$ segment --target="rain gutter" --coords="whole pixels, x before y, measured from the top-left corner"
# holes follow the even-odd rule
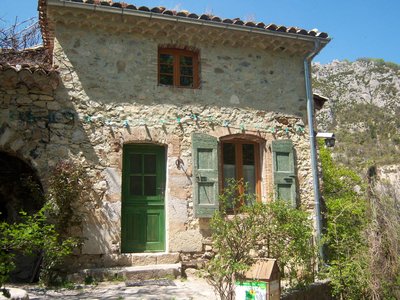
[[[307,103],[307,112],[309,132],[310,143],[311,157],[311,165],[313,181],[314,197],[314,204],[316,223],[316,241],[318,248],[320,258],[322,263],[325,261],[325,258],[321,241],[322,222],[321,213],[321,209],[320,200],[321,198],[318,171],[316,140],[316,134],[314,130],[314,103],[312,89],[311,76],[311,72],[310,67],[312,59],[318,54],[323,47],[319,40],[315,40],[314,45],[314,50],[307,55],[304,59],[304,71],[306,91]]]

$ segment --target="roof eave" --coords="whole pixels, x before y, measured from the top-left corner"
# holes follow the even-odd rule
[[[157,13],[138,10],[134,10],[116,7],[88,4],[81,2],[75,2],[64,0],[39,0],[44,4],[53,6],[73,8],[80,9],[84,9],[97,12],[102,12],[113,13],[123,15],[133,16],[159,20],[172,21],[209,27],[252,33],[275,37],[285,38],[295,40],[300,40],[310,42],[314,42],[315,40],[319,40],[321,44],[321,50],[325,45],[329,43],[331,39],[328,37],[322,37],[307,35],[303,35],[298,33],[282,32],[265,29],[264,28],[250,27],[239,25],[225,23],[213,22],[208,20],[194,19],[172,15],[168,15]],[[46,13],[42,11],[45,5],[39,5],[39,10],[42,15]],[[45,38],[46,33],[43,27],[47,25],[45,23],[42,27],[42,32]]]

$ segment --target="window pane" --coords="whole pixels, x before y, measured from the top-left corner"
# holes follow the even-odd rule
[[[242,146],[243,164],[243,177],[244,181],[247,185],[247,191],[250,195],[255,193],[256,180],[255,179],[255,159],[254,152],[255,154],[254,144],[243,144]]]
[[[193,76],[193,68],[191,67],[181,67],[180,69],[181,75]]]
[[[173,64],[173,55],[169,54],[161,54],[160,53],[159,58],[160,63]]]
[[[227,183],[227,179],[236,179],[236,171],[235,148],[235,144],[229,143],[223,143],[223,167],[224,181],[224,185],[225,187]]]
[[[243,151],[243,164],[246,165],[254,165],[255,161],[254,154],[254,144],[243,144],[242,153]]]
[[[160,67],[160,73],[165,73],[172,74],[173,72],[173,65],[171,65],[161,64]]]
[[[247,191],[249,194],[253,194],[257,191],[255,189],[256,184],[255,179],[255,166],[251,165],[243,165],[243,177],[244,181],[247,185]]]
[[[147,174],[152,174],[156,173],[156,155],[152,154],[145,154],[144,157],[144,173]]]
[[[160,84],[169,85],[173,85],[173,76],[171,75],[160,75]]]
[[[226,164],[230,164],[234,165],[235,163],[235,144],[229,143],[223,143],[223,163]]]
[[[189,66],[193,65],[193,57],[189,56],[180,56],[180,65],[189,65]]]
[[[156,195],[156,176],[145,176],[144,179],[144,195],[148,196],[152,196]]]
[[[180,79],[180,86],[192,86],[193,84],[193,78],[191,77],[187,77],[181,76]]]
[[[141,173],[142,171],[142,163],[141,154],[133,154],[131,155],[130,156],[130,173]]]
[[[131,176],[130,179],[130,194],[135,196],[142,195],[142,176]]]

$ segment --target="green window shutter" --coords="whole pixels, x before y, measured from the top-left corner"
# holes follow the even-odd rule
[[[218,158],[217,147],[218,145],[216,137],[201,133],[192,133],[192,140],[193,178],[193,186],[194,216],[198,218],[211,218],[213,215],[215,210],[218,210],[219,202],[218,166]]]
[[[288,201],[295,207],[297,203],[296,178],[295,173],[295,166],[293,145],[291,140],[276,140],[272,141],[274,181],[275,194],[275,198],[278,199]]]

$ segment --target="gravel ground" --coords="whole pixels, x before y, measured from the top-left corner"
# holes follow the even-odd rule
[[[165,300],[170,299],[178,300],[189,299],[198,300],[205,299],[212,300],[217,298],[211,286],[206,283],[204,279],[193,277],[186,280],[175,279],[177,280],[149,280],[142,282],[102,282],[96,285],[78,285],[71,289],[65,289],[55,290],[47,289],[32,285],[14,286],[23,289],[28,292],[29,300],[46,299],[64,299],[68,300],[77,299],[127,299],[161,299]]]

